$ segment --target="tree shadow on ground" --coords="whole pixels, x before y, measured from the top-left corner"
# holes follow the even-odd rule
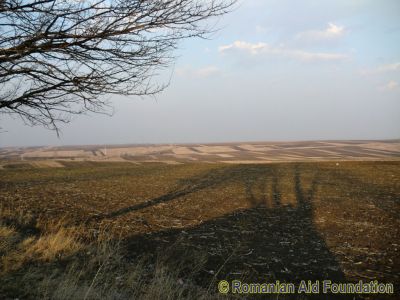
[[[168,193],[141,203],[136,204],[105,214],[97,215],[92,217],[87,220],[87,224],[93,221],[100,221],[104,219],[109,219],[116,218],[123,215],[150,207],[159,204],[168,202],[208,188],[211,188],[219,186],[227,182],[239,181],[243,175],[243,170],[249,171],[243,168],[233,167],[227,167],[214,170],[204,175],[204,174],[187,179],[183,179],[179,180],[177,188]]]
[[[223,279],[229,280],[240,279],[249,282],[263,282],[277,280],[296,283],[302,280],[322,280],[327,279],[338,282],[346,280],[338,262],[313,224],[313,200],[318,190],[319,180],[318,170],[308,170],[304,181],[302,164],[294,164],[289,166],[284,176],[291,176],[291,187],[294,191],[295,203],[287,204],[285,200],[285,191],[281,190],[283,178],[276,167],[271,165],[238,166],[222,168],[204,175],[181,181],[181,189],[149,201],[144,204],[130,207],[110,214],[107,217],[115,217],[128,212],[178,198],[211,186],[216,187],[227,182],[243,185],[250,208],[239,210],[205,222],[200,225],[190,228],[165,230],[129,238],[125,241],[128,251],[132,257],[143,254],[156,255],[171,245],[174,245],[173,261],[183,259],[182,255],[188,251],[196,251],[206,254],[206,262],[195,281],[206,287],[213,281]],[[188,271],[193,266],[188,263]]]

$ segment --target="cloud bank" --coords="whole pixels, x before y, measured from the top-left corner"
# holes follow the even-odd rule
[[[399,88],[399,83],[393,80],[391,80],[380,88],[383,90],[390,91]]]
[[[295,49],[287,48],[283,46],[272,46],[266,43],[261,42],[257,43],[251,43],[243,41],[236,41],[227,45],[223,45],[218,48],[219,53],[227,53],[231,52],[238,51],[244,52],[251,55],[273,55],[282,56],[305,61],[333,61],[344,60],[348,58],[348,55],[340,53],[315,52],[311,52],[299,49]]]
[[[296,39],[307,40],[328,40],[335,39],[339,38],[343,36],[345,32],[345,30],[344,26],[340,26],[332,23],[329,23],[327,27],[323,30],[312,30],[301,32],[296,35]]]

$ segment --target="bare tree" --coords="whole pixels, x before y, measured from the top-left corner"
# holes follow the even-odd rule
[[[155,84],[151,79],[155,70],[169,65],[173,58],[172,53],[180,40],[191,37],[202,37],[211,31],[203,21],[226,13],[232,6],[234,1],[213,0],[0,0],[0,113],[16,114],[30,125],[40,124],[57,131],[57,122],[68,122],[70,114],[79,114],[87,111],[101,112],[107,103],[103,95],[110,94],[137,95],[152,95],[162,90],[165,86]]]

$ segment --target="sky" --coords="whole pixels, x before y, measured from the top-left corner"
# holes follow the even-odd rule
[[[400,0],[369,1],[357,0],[338,0],[330,1],[308,0],[299,1],[283,0],[242,0],[230,14],[224,16],[212,25],[219,29],[207,39],[193,39],[182,42],[175,54],[177,58],[164,77],[157,80],[170,80],[170,87],[155,97],[141,98],[118,96],[109,98],[114,110],[112,116],[91,114],[72,117],[71,123],[60,126],[62,132],[58,138],[55,132],[41,127],[28,127],[19,119],[1,115],[0,147],[15,146],[164,143],[204,143],[211,142],[367,139],[400,139]]]

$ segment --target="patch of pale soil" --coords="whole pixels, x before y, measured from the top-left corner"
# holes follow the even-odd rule
[[[259,152],[263,152],[271,150],[276,150],[276,147],[272,147],[260,145],[242,144],[240,144],[239,147],[245,150]]]
[[[54,158],[61,157],[87,157],[92,156],[92,152],[87,152],[83,150],[53,150],[55,151],[48,150],[44,151],[40,150],[34,150],[36,151],[32,151],[26,152],[22,155],[27,158],[33,158],[50,157]]]
[[[177,146],[179,147],[174,147],[172,150],[174,154],[179,155],[189,155],[200,154],[195,151],[194,151],[187,147],[181,147]]]
[[[161,146],[157,146],[139,147],[135,147],[131,148],[134,153],[136,154],[140,154],[144,155],[149,154],[156,154],[161,152],[168,151],[173,149],[173,146],[168,145],[164,146],[163,146],[159,145]]]
[[[106,154],[106,156],[113,157],[119,157],[124,155],[128,155],[141,154],[139,153],[135,153],[133,149],[134,148],[110,148],[105,151],[106,150],[102,149],[102,152]]]
[[[193,147],[193,148],[201,152],[206,153],[223,153],[236,152],[239,150],[234,149],[230,146],[211,146],[203,145],[205,146]]]
[[[323,149],[316,149],[319,151],[327,154],[330,155],[336,156],[340,154],[334,149],[329,150]]]
[[[304,146],[292,147],[288,148],[291,150],[295,150],[310,149],[320,150],[322,148],[334,148],[337,146],[329,145],[319,145],[315,146]],[[282,147],[282,149],[286,149],[286,147]]]
[[[339,148],[341,148],[347,146],[359,146],[359,144],[355,144],[343,142],[328,142],[330,143],[325,143],[327,144],[338,147]]]
[[[231,158],[235,156],[228,154],[227,154],[215,154],[218,156],[224,158]]]
[[[383,150],[389,151],[400,152],[400,143],[367,143],[362,146],[362,148],[372,149]]]

